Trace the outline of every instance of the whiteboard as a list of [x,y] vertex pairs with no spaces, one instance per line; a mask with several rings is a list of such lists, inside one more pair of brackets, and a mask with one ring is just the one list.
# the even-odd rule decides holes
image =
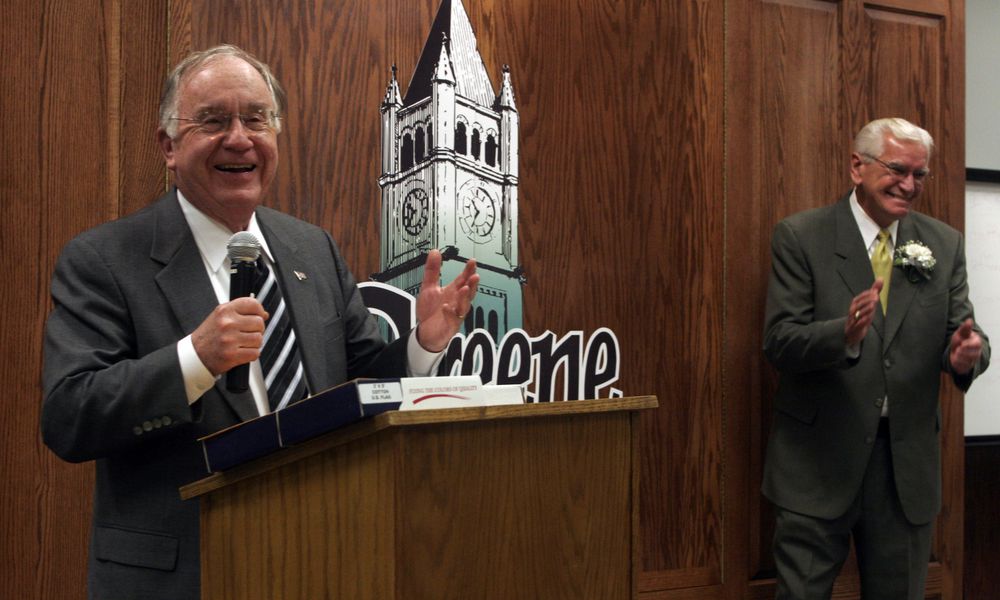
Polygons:
[[1000,170],[1000,121],[997,117],[997,98],[1000,93],[1000,79],[996,72],[997,57],[1000,52],[1000,40],[996,33],[1000,18],[1000,3],[995,0],[965,0],[966,17],[964,22],[966,27],[966,100],[966,133],[965,137],[966,151],[966,168]]
[[[992,347],[1000,347],[1000,183],[966,182],[966,214],[965,218],[966,252],[970,298],[974,304],[976,321],[990,338]],[[993,357],[992,366],[982,375],[975,380],[965,398],[965,436],[1000,435],[1000,358]]]

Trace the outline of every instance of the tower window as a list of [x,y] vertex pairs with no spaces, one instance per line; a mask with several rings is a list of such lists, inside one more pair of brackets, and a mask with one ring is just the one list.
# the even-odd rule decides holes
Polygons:
[[485,157],[486,163],[490,166],[496,166],[497,150],[497,146],[495,136],[490,133],[487,137],[485,152]]
[[406,171],[412,168],[414,164],[413,159],[413,141],[410,134],[405,134],[403,138],[401,153],[401,171]]
[[495,340],[498,339],[499,333],[499,320],[497,312],[494,310],[490,310],[488,316],[487,329],[491,335]]
[[464,155],[467,154],[466,127],[464,123],[460,122],[456,124],[455,139],[455,149],[456,153]]
[[425,144],[424,131],[422,127],[418,127],[415,136],[415,162],[418,164],[424,160],[425,156]]
[[472,156],[478,161],[480,157],[481,143],[480,134],[478,129],[474,129],[472,135],[472,140],[471,144]]

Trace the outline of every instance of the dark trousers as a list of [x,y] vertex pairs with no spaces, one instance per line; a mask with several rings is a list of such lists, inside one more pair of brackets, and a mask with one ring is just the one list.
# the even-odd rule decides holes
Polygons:
[[849,553],[851,538],[853,534],[862,588],[862,598],[870,600],[923,600],[930,552],[933,522],[914,526],[904,516],[895,486],[887,427],[880,427],[880,434],[876,440],[861,489],[848,511],[839,518],[828,520],[816,518],[775,507],[777,521],[774,542],[774,554],[778,574],[776,599],[825,600],[831,597],[834,581]]

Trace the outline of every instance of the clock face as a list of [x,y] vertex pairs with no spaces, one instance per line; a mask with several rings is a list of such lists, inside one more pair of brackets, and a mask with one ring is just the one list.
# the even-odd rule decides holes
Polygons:
[[409,234],[413,236],[419,235],[428,223],[429,215],[429,202],[428,197],[425,191],[421,189],[414,189],[407,194],[402,203],[400,217],[400,223],[403,229]]
[[462,229],[471,240],[479,242],[484,242],[490,239],[497,220],[496,203],[487,191],[481,187],[476,187],[468,191],[462,193],[460,201],[459,216]]

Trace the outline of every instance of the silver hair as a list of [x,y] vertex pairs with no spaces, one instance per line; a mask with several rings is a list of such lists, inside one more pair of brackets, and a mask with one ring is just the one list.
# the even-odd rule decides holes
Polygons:
[[869,157],[880,157],[884,151],[885,136],[890,135],[898,140],[920,143],[926,149],[929,160],[934,148],[933,137],[924,129],[901,118],[895,117],[874,120],[865,125],[857,134],[854,141],[854,152],[862,156],[864,162],[869,163],[873,160]]
[[190,54],[175,67],[165,81],[162,90],[159,111],[159,126],[172,138],[176,135],[177,125],[175,119],[179,96],[178,91],[185,78],[194,73],[207,64],[221,57],[231,56],[241,59],[253,67],[262,77],[271,95],[274,108],[274,131],[281,132],[281,118],[285,103],[285,92],[281,85],[273,74],[269,66],[236,45],[224,44]]

